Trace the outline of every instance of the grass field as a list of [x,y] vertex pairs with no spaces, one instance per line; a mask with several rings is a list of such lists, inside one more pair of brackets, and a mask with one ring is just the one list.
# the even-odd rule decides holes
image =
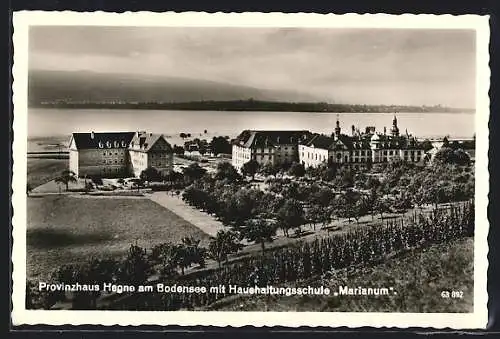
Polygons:
[[58,176],[63,170],[68,168],[68,159],[59,159],[37,158],[27,158],[27,181],[33,189],[34,188],[51,180]]
[[120,256],[125,254],[131,244],[136,244],[148,249],[156,244],[169,241],[177,242],[186,236],[192,236],[202,240],[202,245],[208,241],[208,236],[193,225],[164,208],[146,198],[84,198],[54,195],[42,197],[32,197],[27,199],[27,278],[33,278],[37,277],[41,279],[53,270],[64,264],[83,263],[93,256],[98,257]]
[[[338,292],[338,286],[361,287],[393,287],[396,295],[392,294],[388,296],[321,296],[256,296],[248,297],[232,296],[217,302],[211,306],[209,310],[226,311],[297,311],[354,312],[473,312],[473,254],[474,242],[472,238],[468,238],[419,250],[414,250],[400,257],[393,258],[371,268],[352,268],[335,272],[331,277],[311,280],[311,285],[318,286],[322,285]],[[441,291],[463,291],[463,298],[441,298]],[[309,282],[301,282],[287,287],[302,286],[307,286]]]

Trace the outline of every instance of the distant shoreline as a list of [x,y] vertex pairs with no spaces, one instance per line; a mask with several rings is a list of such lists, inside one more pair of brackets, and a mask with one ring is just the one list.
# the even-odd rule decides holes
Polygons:
[[111,109],[166,110],[213,111],[248,112],[291,112],[314,113],[426,113],[475,113],[475,109],[459,108],[455,108],[440,106],[417,106],[395,105],[359,105],[318,103],[301,102],[295,103],[249,100],[239,100],[235,101],[204,101],[172,103],[95,103],[61,102],[52,102],[33,104],[28,107],[30,108],[75,109]]

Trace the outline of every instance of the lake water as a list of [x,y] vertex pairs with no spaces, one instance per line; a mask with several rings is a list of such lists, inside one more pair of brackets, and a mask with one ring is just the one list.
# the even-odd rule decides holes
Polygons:
[[[204,135],[204,129],[208,132],[205,138],[214,135],[228,135],[232,137],[236,135],[244,129],[266,129],[270,130],[289,129],[304,129],[320,133],[332,133],[335,127],[337,113],[265,112],[191,111],[128,110],[90,109],[36,109],[30,108],[28,115],[28,137],[63,135],[69,135],[73,132],[104,131],[131,131],[144,130],[157,133],[163,133],[176,136],[181,132],[190,133],[194,136]],[[471,138],[475,132],[474,125],[475,115],[467,113],[397,113],[399,131],[405,134],[405,130],[418,137],[442,137],[446,135],[461,138]],[[393,114],[389,113],[340,113],[339,118],[343,132],[350,134],[352,124],[362,130],[367,126],[375,126],[379,132],[386,126],[388,132],[392,124]]]

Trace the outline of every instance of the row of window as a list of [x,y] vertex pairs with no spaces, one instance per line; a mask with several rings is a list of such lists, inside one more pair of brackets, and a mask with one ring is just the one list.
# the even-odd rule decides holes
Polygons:
[[122,164],[124,163],[124,159],[119,159],[119,163],[117,159],[104,159],[103,162],[105,164],[118,164],[118,163]]
[[165,153],[158,153],[160,154],[154,153],[152,153],[150,154],[151,158],[167,158],[167,154]]
[[116,141],[112,142],[110,141],[102,142],[104,141],[99,141],[98,143],[98,147],[100,148],[104,148],[104,147],[108,148],[112,148],[112,147],[116,148],[123,147],[127,147],[127,145],[125,141],[120,141],[122,142]]
[[[273,153],[273,149],[271,148],[267,150],[267,149],[262,148],[260,149],[255,149],[255,152],[258,153],[265,153],[270,152],[268,153]],[[282,150],[287,151],[289,150],[289,147],[278,147],[277,150],[280,151]],[[296,148],[295,146],[291,146],[290,149],[291,150],[293,151],[297,149]]]
[[[349,157],[345,156],[344,162],[363,163],[367,162],[369,158],[360,157],[356,157],[349,159]],[[308,157],[309,160],[324,161],[326,161],[326,156],[322,156],[315,153],[315,157]],[[403,158],[406,161],[418,162],[422,159],[421,158],[420,156],[414,157],[409,157],[407,156]],[[387,162],[388,161],[388,157],[386,156],[381,158],[382,163],[383,162]],[[342,158],[340,154],[337,154],[337,161],[340,162],[341,158]],[[333,161],[333,157],[331,154],[329,158],[332,162]],[[378,160],[378,158],[375,159]]]
[[104,151],[103,154],[103,156],[111,156],[116,155],[114,156],[120,155],[124,155],[124,151],[119,151],[121,152],[116,151],[114,152],[110,151],[108,152]]

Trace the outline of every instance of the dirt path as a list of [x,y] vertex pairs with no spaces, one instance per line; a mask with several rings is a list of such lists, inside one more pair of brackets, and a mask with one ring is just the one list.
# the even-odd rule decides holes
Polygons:
[[226,230],[230,228],[225,226],[219,221],[212,216],[198,210],[186,204],[180,197],[171,195],[166,192],[154,192],[149,194],[145,194],[145,196],[154,202],[171,211],[200,229],[211,236],[215,236],[219,230]]

